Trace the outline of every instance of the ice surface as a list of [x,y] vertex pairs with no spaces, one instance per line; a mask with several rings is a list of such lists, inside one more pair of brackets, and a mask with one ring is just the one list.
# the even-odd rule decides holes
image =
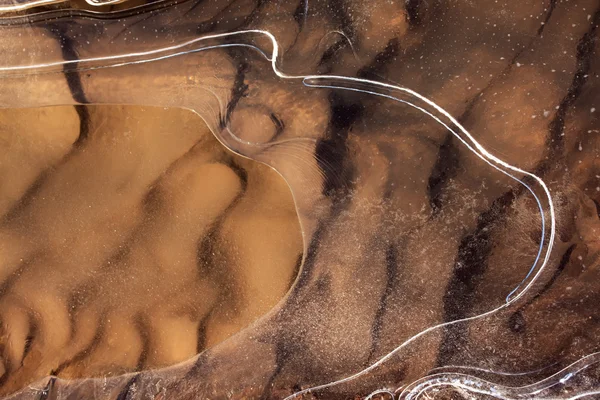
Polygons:
[[240,398],[402,399],[453,398],[547,399],[595,398],[600,390],[598,287],[600,185],[598,96],[600,65],[597,46],[600,6],[596,0],[540,1],[193,1],[186,0],[99,11],[36,8],[6,11],[0,22],[0,99],[1,113],[0,260],[3,377],[0,393],[16,398],[153,399]]

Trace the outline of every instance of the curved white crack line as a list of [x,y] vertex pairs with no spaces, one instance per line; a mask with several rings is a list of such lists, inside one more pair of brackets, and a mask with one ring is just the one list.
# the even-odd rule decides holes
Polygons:
[[[501,399],[513,399],[524,398],[521,396],[529,396],[536,395],[557,385],[564,384],[570,379],[591,366],[600,362],[599,356],[600,352],[595,352],[581,358],[548,377],[534,383],[522,386],[500,386],[490,381],[466,374],[459,373],[437,374],[423,378],[406,387],[400,394],[398,398],[413,399],[417,399],[428,390],[431,388],[441,386],[451,386],[480,394],[484,394]],[[452,379],[452,377],[458,378],[465,378],[473,381],[473,385],[463,382],[442,381],[441,378]],[[567,399],[575,399],[591,395],[600,391],[588,392],[575,394]],[[515,392],[509,397],[505,396],[511,391]],[[542,398],[546,400],[552,399],[548,397]],[[488,386],[493,389],[487,389],[484,386]],[[494,389],[496,387],[502,388],[500,390]],[[591,358],[587,364],[585,361]]]
[[[128,63],[124,61],[110,65],[105,65],[101,68],[138,63],[145,63],[177,56],[196,51],[236,45],[234,44],[224,44],[183,52],[169,53],[206,40],[251,34],[263,35],[269,38],[273,47],[271,59],[256,46],[242,43],[236,46],[245,46],[257,49],[270,61],[275,74],[282,79],[301,79],[306,86],[319,87],[328,87],[324,85],[315,85],[308,82],[312,80],[317,80],[331,79],[374,86],[378,88],[396,90],[409,94],[424,102],[453,123],[469,140],[478,151],[474,151],[477,156],[496,169],[510,177],[522,183],[535,197],[539,207],[541,207],[539,200],[530,188],[520,180],[499,167],[500,166],[533,179],[541,186],[547,198],[550,214],[550,234],[549,241],[542,264],[530,281],[516,296],[511,297],[521,286],[523,282],[507,296],[506,303],[490,311],[474,316],[460,319],[432,326],[411,337],[379,360],[360,372],[339,380],[305,389],[288,396],[283,400],[288,400],[303,394],[345,383],[360,377],[380,366],[403,348],[420,337],[434,330],[460,323],[483,318],[504,309],[519,299],[531,288],[547,265],[554,242],[556,224],[554,207],[551,194],[545,182],[535,174],[523,170],[500,159],[489,152],[449,113],[436,103],[415,91],[404,87],[365,79],[333,75],[288,75],[278,69],[277,60],[279,53],[279,45],[274,35],[268,31],[256,29],[249,29],[240,31],[209,35],[187,41],[180,44],[143,52],[134,52],[125,54],[55,62],[24,66],[1,67],[0,71],[25,71],[59,66],[80,64],[86,62],[96,62],[125,60],[129,58],[150,57]],[[463,138],[430,112],[425,112],[447,128],[460,140],[472,150]],[[401,100],[381,93],[366,91],[360,89],[330,86],[334,88],[366,92],[400,101]],[[528,272],[525,281],[531,274],[534,268]],[[401,101],[412,106],[418,107],[408,102]]]
[[15,3],[10,5],[0,5],[0,13],[4,13],[24,11],[29,9],[46,5],[50,5],[62,3],[66,2],[67,0],[36,0],[19,3]]
[[[407,398],[409,400],[413,399],[418,400],[423,394],[427,396],[428,400],[432,398],[427,395],[426,390],[437,387],[450,386],[454,387],[456,389],[461,389],[468,393],[476,393],[502,400],[511,400],[526,399],[526,397],[508,397],[490,390],[481,389],[460,383],[437,383],[431,385],[412,396]],[[568,398],[556,397],[541,398],[529,397],[532,400],[575,400],[600,394],[600,390],[596,391],[590,391],[577,394]]]
[[[25,11],[39,7],[66,3],[70,0],[32,0],[34,1],[19,2],[9,5],[4,5],[0,4],[0,18],[2,14],[13,13]],[[84,0],[87,4],[93,7],[98,8],[103,6],[120,4],[128,0]],[[105,12],[97,10],[85,10],[91,14],[97,14],[112,13],[110,12]],[[135,6],[130,9],[136,8]]]
[[305,85],[311,87],[330,88],[354,91],[371,94],[391,99],[408,105],[426,114],[443,126],[449,131],[458,139],[470,150],[490,166],[520,183],[530,192],[535,199],[541,215],[542,235],[541,233],[540,246],[535,260],[527,274],[520,284],[507,295],[506,300],[507,304],[509,302],[513,294],[522,286],[523,282],[527,280],[537,265],[544,246],[545,238],[545,215],[542,204],[537,196],[530,187],[524,182],[510,173],[508,173],[492,163],[476,151],[459,135],[445,123],[440,119],[425,109],[405,100],[400,99],[396,97],[388,95],[361,89],[350,88],[338,86],[324,85],[313,85],[305,83]]

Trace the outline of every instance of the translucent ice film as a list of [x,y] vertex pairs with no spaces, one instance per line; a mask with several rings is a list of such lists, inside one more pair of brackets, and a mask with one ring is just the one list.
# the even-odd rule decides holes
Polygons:
[[414,399],[600,399],[600,0],[0,0],[0,397],[8,399],[262,399]]

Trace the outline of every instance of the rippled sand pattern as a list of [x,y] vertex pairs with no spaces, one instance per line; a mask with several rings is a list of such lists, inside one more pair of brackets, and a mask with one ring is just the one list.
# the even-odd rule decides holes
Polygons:
[[0,134],[2,156],[0,164],[2,210],[1,238],[2,282],[0,305],[5,393],[51,373],[67,378],[103,376],[176,364],[225,339],[266,312],[284,295],[293,280],[302,250],[298,221],[287,185],[274,171],[263,165],[234,156],[219,144],[203,122],[190,111],[151,108],[104,106],[100,107],[60,107],[2,111]]
[[596,0],[367,1],[359,0],[182,0],[105,13],[38,9],[0,19],[0,105],[3,109],[2,174],[0,258],[3,377],[0,392],[15,399],[432,399],[592,399],[600,394],[600,244],[600,3]]

